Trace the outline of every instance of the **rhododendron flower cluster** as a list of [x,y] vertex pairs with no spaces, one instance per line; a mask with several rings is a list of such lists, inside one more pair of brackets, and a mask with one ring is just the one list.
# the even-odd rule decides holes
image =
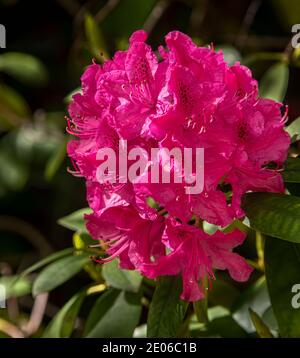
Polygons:
[[[117,52],[112,60],[108,60],[102,65],[94,63],[88,67],[82,77],[82,92],[74,95],[69,108],[70,117],[68,131],[77,137],[68,144],[68,153],[74,164],[74,173],[85,178],[88,202],[94,213],[86,216],[88,230],[94,239],[100,241],[107,253],[98,260],[104,263],[118,256],[121,268],[139,271],[142,275],[154,279],[162,275],[181,275],[183,282],[182,300],[196,301],[204,297],[204,280],[214,278],[215,270],[227,270],[233,279],[239,281],[247,280],[252,270],[243,258],[232,250],[244,241],[246,234],[236,229],[230,232],[221,230],[237,219],[243,218],[245,214],[241,206],[241,196],[248,191],[284,192],[284,184],[279,170],[286,157],[290,140],[283,128],[286,116],[281,113],[282,105],[272,100],[259,98],[257,82],[252,76],[250,70],[239,63],[229,66],[224,60],[222,53],[210,48],[196,46],[188,36],[177,31],[169,33],[165,39],[167,45],[154,52],[146,42],[147,34],[143,31],[137,31],[131,36],[128,50]],[[128,148],[140,147],[150,152],[151,148],[204,148],[204,191],[200,194],[190,195],[186,193],[184,183],[98,183],[96,175],[98,165],[97,152],[104,146],[117,152],[120,139],[127,140]],[[212,234],[205,233],[202,226],[203,221],[219,226],[219,230]]]

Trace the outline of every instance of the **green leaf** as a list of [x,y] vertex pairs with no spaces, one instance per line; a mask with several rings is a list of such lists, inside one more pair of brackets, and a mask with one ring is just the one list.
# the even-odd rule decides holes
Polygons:
[[285,163],[284,166],[283,177],[285,182],[292,183],[300,183],[300,158],[288,158]]
[[92,210],[88,208],[84,208],[77,211],[76,211],[69,215],[58,220],[58,223],[62,226],[71,230],[75,231],[79,231],[83,233],[88,233],[85,224],[84,215],[87,214],[91,214]]
[[215,280],[211,283],[212,287],[210,291],[209,292],[209,303],[216,306],[221,306],[229,309],[230,310],[235,300],[236,301],[240,294],[240,292],[236,287],[225,281],[220,280],[222,279],[219,279]]
[[6,299],[13,297],[19,297],[24,296],[30,293],[32,285],[30,281],[26,278],[18,276],[2,276],[4,277],[0,277],[0,286],[4,286],[6,294]]
[[270,331],[268,327],[260,316],[254,311],[250,308],[249,311],[249,315],[250,313],[251,320],[255,328],[257,333],[260,338],[273,338],[273,336]]
[[81,93],[81,87],[78,87],[76,88],[65,96],[64,101],[67,105],[68,104],[72,101],[72,98],[75,94],[80,93]]
[[238,338],[243,338],[247,337],[247,334],[231,316],[229,310],[223,307],[219,306],[215,306],[208,309],[209,322],[205,325],[195,322],[197,320],[192,316],[189,327],[190,331],[190,335],[192,338],[207,337]]
[[1,83],[0,86],[0,100],[2,116],[3,116],[3,110],[7,112],[7,113],[11,112],[15,114],[20,117],[27,118],[25,117],[29,116],[30,110],[28,105],[24,98],[17,92],[13,89]]
[[263,320],[267,325],[270,329],[273,335],[277,337],[279,329],[278,328],[278,323],[274,314],[274,312],[272,306],[270,306],[263,314],[262,316],[261,316]]
[[56,149],[53,154],[49,159],[46,165],[45,174],[45,176],[46,180],[50,181],[55,175],[58,170],[64,161],[64,160],[66,156],[66,140],[63,140],[63,141]]
[[57,287],[71,278],[75,275],[82,269],[84,265],[88,263],[90,259],[89,256],[84,254],[85,255],[79,255],[67,257],[61,259],[52,263],[43,270],[38,276],[35,281],[33,285],[33,295],[35,296],[40,293],[50,291]]
[[299,243],[300,241],[300,198],[295,196],[269,193],[249,193],[244,196],[243,202],[243,206],[250,221],[251,227],[265,234],[282,239],[287,241]]
[[205,293],[205,297],[201,300],[200,300],[193,302],[193,305],[194,311],[197,317],[199,323],[204,323],[204,324],[208,322],[208,281],[206,278],[204,281]]
[[228,311],[226,315],[226,310],[222,311],[222,307],[215,306],[215,307],[209,309],[208,313],[210,322],[207,324],[206,329],[210,336],[218,336],[222,338],[243,338],[247,337],[247,333],[233,318]]
[[156,289],[153,296],[148,316],[148,323],[147,334],[149,338],[161,338],[176,337],[184,318],[189,303],[180,300],[179,298],[182,288],[181,278],[174,276],[167,276],[159,278]]
[[42,338],[69,338],[72,334],[75,322],[84,299],[86,296],[86,291],[81,291],[74,295],[61,309],[54,317],[46,328],[43,334]]
[[56,252],[50,255],[39,261],[22,272],[20,276],[23,277],[33,272],[50,263],[68,255],[70,255],[74,252],[73,248],[66,248],[66,249]]
[[113,260],[113,261],[104,265],[102,271],[102,275],[106,282],[108,286],[118,289],[134,292],[138,292],[142,281],[142,277],[137,271],[120,269],[118,264],[118,260]]
[[[91,15],[87,14],[85,17],[85,32],[87,40],[89,45],[90,51],[99,61],[103,62],[103,58],[108,58],[108,55],[106,49],[105,41],[99,26]],[[101,52],[102,54],[104,56],[101,56]]]
[[100,296],[100,298],[95,303],[87,319],[84,335],[89,338],[128,338],[132,337],[134,331],[138,324],[141,313],[141,304],[140,295],[134,293],[121,291],[112,289]]
[[265,264],[267,284],[274,313],[277,320],[281,337],[298,338],[300,337],[300,310],[293,308],[292,303],[293,296],[296,294],[292,292],[292,287],[299,282],[300,262],[300,244],[291,243],[267,237],[265,245]]
[[0,165],[1,169],[0,174],[0,185],[9,190],[15,190],[13,191],[21,190],[25,186],[29,176],[29,169],[27,165],[18,158],[16,154],[12,152],[9,148],[2,146],[0,148]]
[[[89,234],[80,232],[75,232],[73,235],[73,245],[76,250],[82,250],[86,248],[89,248],[90,250],[92,249],[88,247],[91,245],[95,245],[95,240],[91,238],[91,237]],[[95,248],[95,253],[97,253],[98,255],[99,252],[97,248]]]
[[246,331],[250,333],[254,332],[254,328],[249,315],[249,310],[250,308],[262,316],[269,308],[271,305],[269,296],[266,284],[266,279],[263,277],[243,291],[237,299],[232,308],[232,316],[235,321]]
[[289,134],[291,137],[291,141],[294,142],[298,140],[299,140],[300,134],[300,117],[299,117],[294,120],[293,121],[292,123],[288,125],[285,129]]
[[8,52],[0,55],[0,71],[4,72],[14,77],[20,81],[26,84],[37,86],[42,85],[46,83],[48,78],[47,71],[44,65],[35,57],[31,55],[23,53],[13,52]]
[[229,45],[221,45],[216,47],[216,51],[221,50],[223,54],[224,58],[224,59],[230,66],[234,64],[238,61],[241,61],[241,55],[239,51],[234,47]]
[[283,61],[284,59],[284,54],[281,52],[256,52],[256,53],[248,55],[242,60],[242,64],[246,66],[250,66],[257,62],[262,61]]
[[208,322],[207,311],[207,299],[202,299],[204,300],[201,300],[193,302],[193,307],[199,323],[206,323]]
[[287,90],[289,77],[289,71],[288,66],[284,63],[278,63],[271,66],[264,75],[260,82],[259,90],[260,96],[271,99],[281,102],[284,98]]

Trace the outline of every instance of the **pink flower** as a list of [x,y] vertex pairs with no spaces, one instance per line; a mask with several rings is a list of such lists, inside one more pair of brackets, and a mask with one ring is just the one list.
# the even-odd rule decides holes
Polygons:
[[144,43],[147,37],[144,31],[138,31],[132,35],[130,42],[130,46],[124,57],[124,63],[120,66],[115,66],[109,69],[98,79],[97,86],[96,100],[102,104],[103,97],[108,100],[109,112],[111,115],[110,123],[124,139],[132,139],[145,133],[150,122],[151,115],[155,114],[159,106],[159,102],[158,98],[164,84],[166,67],[165,63],[159,63],[151,47]]
[[[131,34],[128,51],[119,51],[101,66],[94,63],[88,67],[81,78],[82,91],[73,96],[69,109],[68,132],[78,137],[68,144],[68,153],[74,167],[74,174],[85,178],[87,190],[87,200],[94,213],[87,217],[87,226],[93,238],[106,244],[108,257],[99,260],[104,263],[118,256],[121,268],[134,269],[151,278],[167,275],[181,274],[183,279],[183,299],[193,301],[201,299],[204,293],[203,278],[214,278],[214,269],[228,270],[231,277],[239,282],[247,280],[251,271],[245,260],[231,250],[244,242],[245,235],[237,230],[225,235],[220,229],[213,235],[206,234],[198,225],[201,219],[224,228],[237,218],[242,218],[245,214],[241,207],[241,196],[249,191],[284,192],[284,184],[279,170],[286,158],[290,140],[283,127],[287,116],[281,114],[282,104],[259,97],[257,81],[253,78],[250,70],[239,63],[229,66],[224,60],[222,53],[206,47],[199,47],[185,34],[175,31],[166,36],[166,48],[159,47],[160,59],[146,42],[147,34],[141,30]],[[166,170],[161,159],[158,167],[183,178],[182,182],[161,183],[151,181],[150,168],[136,182],[97,182],[97,170],[100,163],[96,155],[101,148],[112,148],[119,164],[119,140],[127,140],[128,150],[141,147],[148,156],[152,149],[204,149],[204,180],[203,191],[198,194],[187,193],[184,172],[174,160]],[[117,173],[109,173],[120,179]],[[197,159],[193,159],[193,169]],[[141,179],[149,178],[145,183]]]
[[114,207],[109,207],[99,215],[95,214],[87,215],[87,227],[94,239],[103,241],[108,247],[107,253],[109,254],[109,258],[101,260],[103,262],[110,261],[116,257],[120,258],[120,267],[127,269],[140,269],[145,263],[150,263],[152,258],[155,259],[165,254],[165,248],[161,240],[161,238],[164,228],[164,218],[158,216],[153,220],[146,220],[140,217],[137,211],[132,206],[118,206]]
[[232,278],[238,281],[246,281],[253,270],[240,255],[232,252],[233,248],[241,244],[245,238],[245,234],[236,230],[228,234],[218,231],[213,235],[210,236],[200,229],[190,225],[180,224],[173,220],[168,220],[166,229],[164,233],[163,240],[172,252],[167,255],[160,257],[154,264],[145,264],[142,271],[148,278],[155,278],[162,275],[174,275],[181,274],[183,279],[183,290],[181,298],[190,301],[196,301],[204,298],[204,293],[203,278],[214,278],[213,269],[228,270]]

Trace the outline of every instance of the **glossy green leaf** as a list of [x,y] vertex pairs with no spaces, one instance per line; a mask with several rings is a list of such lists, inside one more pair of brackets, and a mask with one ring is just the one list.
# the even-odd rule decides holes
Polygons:
[[260,96],[282,102],[286,93],[288,84],[289,76],[289,70],[288,66],[284,63],[278,63],[271,66],[264,75],[260,81],[259,90]]
[[293,297],[296,294],[292,292],[293,286],[299,283],[300,261],[300,244],[291,243],[269,237],[267,237],[265,245],[265,264],[267,284],[274,313],[277,320],[281,337],[298,338],[300,337],[300,309],[294,308],[292,304]]
[[74,252],[73,248],[67,248],[65,249],[60,251],[54,252],[56,253],[51,254],[43,259],[34,264],[25,270],[21,273],[21,277],[23,277],[45,266],[50,263],[68,255],[70,255]]
[[88,208],[84,208],[77,211],[76,211],[69,215],[58,220],[58,223],[62,226],[71,230],[75,231],[79,231],[83,233],[87,233],[87,229],[86,229],[84,217],[85,214],[91,214],[92,210]]
[[108,263],[103,266],[102,275],[105,280],[107,285],[117,289],[119,289],[127,291],[138,292],[142,281],[142,277],[137,271],[129,270],[124,270],[119,268],[118,260],[113,260],[112,262]]
[[43,292],[47,292],[52,290],[65,282],[77,274],[83,267],[86,264],[90,261],[89,255],[83,254],[85,255],[77,255],[63,258],[56,261],[45,268],[38,276],[34,282],[33,287],[33,296]]
[[249,193],[244,196],[243,202],[243,206],[250,221],[251,227],[265,234],[282,239],[283,240],[300,243],[300,198],[295,196],[269,193]]
[[86,296],[86,291],[81,291],[73,296],[59,311],[54,317],[46,328],[43,334],[42,338],[69,338],[72,334],[75,322],[84,299]]
[[250,308],[249,311],[249,315],[250,313],[251,320],[255,328],[257,333],[260,338],[272,338],[273,336],[271,333],[269,328],[263,320],[255,311]]
[[132,337],[134,331],[138,324],[141,313],[141,304],[140,295],[130,292],[126,292],[112,289],[101,295],[94,305],[87,319],[84,335],[89,338],[128,338]]
[[174,276],[165,276],[160,278],[159,277],[151,304],[148,316],[148,327],[147,334],[149,338],[155,338],[159,337],[161,338],[176,337],[184,318],[188,306],[188,302],[182,301],[179,298],[182,288],[181,278]]
[[48,77],[46,68],[37,58],[31,55],[23,53],[13,52],[8,52],[0,55],[0,71],[4,72],[14,77],[20,81],[32,85],[42,85],[46,83]]

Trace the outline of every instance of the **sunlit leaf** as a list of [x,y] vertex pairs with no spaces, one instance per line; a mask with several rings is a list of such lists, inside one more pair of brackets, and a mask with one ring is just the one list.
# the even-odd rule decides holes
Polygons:
[[269,193],[249,193],[244,196],[243,202],[243,206],[250,221],[251,227],[265,234],[282,239],[283,240],[299,243],[300,241],[300,198],[295,196]]
[[54,317],[46,328],[43,334],[43,338],[68,338],[71,336],[77,316],[84,299],[86,295],[86,291],[81,291],[74,295],[59,311]]
[[268,327],[261,317],[253,310],[250,307],[249,311],[249,315],[250,313],[251,320],[255,328],[257,333],[260,338],[272,338],[273,336],[270,331]]
[[298,117],[290,124],[284,129],[288,132],[292,139],[292,142],[299,140],[300,134],[300,117]]
[[92,210],[88,208],[84,208],[77,211],[76,211],[69,215],[58,220],[58,223],[62,226],[71,230],[75,231],[79,231],[83,233],[87,233],[87,230],[85,224],[84,215],[92,213]]
[[108,58],[108,55],[106,49],[105,41],[99,26],[91,15],[87,14],[85,17],[85,30],[86,36],[89,46],[91,52],[98,60],[102,62],[104,58]]
[[58,260],[43,269],[34,282],[32,291],[35,296],[40,293],[50,291],[62,284],[77,274],[83,267],[86,264],[90,261],[89,255],[83,254],[85,255],[78,255],[66,257]]
[[138,294],[111,289],[102,295],[95,303],[87,319],[84,336],[91,338],[128,338],[132,337],[134,330],[138,324],[141,312],[141,306],[140,297]]
[[66,248],[66,249],[59,251],[56,252],[35,263],[35,264],[31,266],[22,272],[21,276],[23,277],[45,266],[50,263],[68,255],[70,255],[74,252],[73,248]]
[[7,299],[11,297],[20,297],[29,294],[31,291],[32,283],[26,278],[18,276],[3,276],[1,277],[0,278],[0,285],[4,287],[5,288],[6,298]]
[[271,66],[264,75],[260,81],[259,90],[260,96],[282,102],[286,93],[288,84],[289,76],[289,70],[288,66],[284,63],[278,63]]
[[118,265],[118,260],[113,260],[112,262],[108,263],[103,266],[102,275],[106,282],[108,286],[110,286],[114,288],[123,290],[127,291],[138,292],[142,281],[142,277],[137,271],[120,269]]

